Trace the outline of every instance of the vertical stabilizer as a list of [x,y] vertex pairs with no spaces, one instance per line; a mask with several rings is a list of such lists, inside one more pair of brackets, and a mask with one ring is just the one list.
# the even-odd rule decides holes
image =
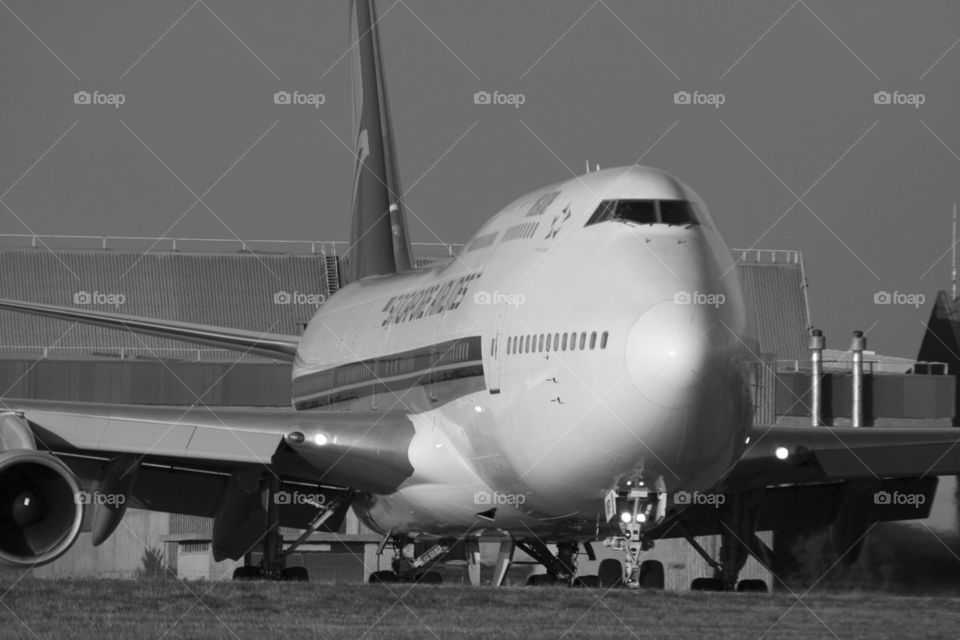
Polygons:
[[351,0],[352,42],[356,44],[353,56],[354,110],[356,138],[355,144],[356,162],[353,187],[351,244],[346,255],[348,277],[351,282],[369,276],[396,273],[412,269],[411,258],[388,104],[374,0]]

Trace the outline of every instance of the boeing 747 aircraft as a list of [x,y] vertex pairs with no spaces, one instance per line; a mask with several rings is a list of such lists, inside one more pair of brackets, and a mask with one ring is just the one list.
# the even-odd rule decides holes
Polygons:
[[[348,285],[321,306],[301,336],[268,334],[12,300],[0,300],[0,308],[269,356],[292,363],[292,407],[285,409],[200,409],[6,399],[0,419],[0,561],[25,568],[52,561],[72,546],[89,508],[94,545],[105,541],[130,507],[213,517],[213,552],[218,561],[262,550],[262,564],[238,568],[235,578],[307,579],[304,569],[285,566],[294,544],[280,540],[279,526],[336,531],[349,508],[400,552],[417,540],[436,544],[420,556],[398,553],[391,570],[374,573],[374,581],[436,581],[430,565],[458,540],[474,550],[481,539],[502,544],[494,584],[501,584],[515,548],[523,549],[546,568],[535,583],[663,586],[663,566],[642,556],[659,538],[686,537],[715,570],[694,587],[733,590],[748,554],[768,561],[770,551],[755,533],[794,524],[831,524],[840,552],[856,546],[872,521],[921,517],[926,511],[873,504],[874,491],[894,488],[933,496],[937,475],[960,473],[960,436],[952,429],[786,427],[754,426],[752,390],[758,365],[757,342],[729,251],[704,203],[686,184],[659,170],[635,166],[593,172],[524,194],[488,220],[449,264],[413,269],[390,122],[374,1],[355,0],[356,159]],[[622,559],[601,562],[599,576],[576,575],[576,556],[600,540],[622,552]],[[708,556],[694,538],[711,533],[723,536],[721,558]],[[278,504],[278,492],[296,490],[317,496],[307,503]],[[125,498],[76,504],[80,490]],[[685,496],[724,496],[721,507]]]

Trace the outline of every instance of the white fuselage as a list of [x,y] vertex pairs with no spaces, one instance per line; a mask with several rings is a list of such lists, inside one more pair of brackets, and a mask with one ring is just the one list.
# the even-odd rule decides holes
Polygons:
[[[756,348],[733,262],[705,208],[695,194],[671,176],[648,168],[634,167],[592,173],[524,196],[490,219],[461,253],[446,265],[424,271],[362,280],[344,288],[318,311],[305,332],[293,371],[296,407],[312,410],[408,412],[416,430],[408,455],[415,472],[395,493],[370,497],[359,509],[368,522],[382,531],[444,535],[475,529],[481,512],[497,507],[488,527],[506,531],[588,533],[603,513],[603,496],[625,478],[641,478],[668,491],[704,491],[715,485],[740,456],[751,417],[750,381],[745,356]],[[700,225],[641,224],[614,220],[586,225],[602,200],[686,200],[694,204]],[[316,388],[310,385],[333,369],[356,368]],[[370,380],[368,363],[379,358],[376,380]]]

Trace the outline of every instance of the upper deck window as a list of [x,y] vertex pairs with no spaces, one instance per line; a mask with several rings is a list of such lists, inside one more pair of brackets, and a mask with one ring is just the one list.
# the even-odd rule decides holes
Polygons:
[[586,226],[609,220],[620,220],[643,224],[664,224],[674,226],[698,224],[693,208],[689,202],[684,200],[608,200],[602,202],[588,221]]

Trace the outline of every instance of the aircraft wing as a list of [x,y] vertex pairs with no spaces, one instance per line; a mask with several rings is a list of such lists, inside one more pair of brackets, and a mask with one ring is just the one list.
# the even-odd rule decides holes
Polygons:
[[915,478],[960,474],[960,430],[951,428],[867,427],[755,426],[750,432],[750,439],[745,453],[720,486],[724,492],[781,485],[832,482],[844,480],[896,478]]
[[[406,454],[414,431],[407,414],[400,412],[299,412],[292,409],[222,408],[104,404],[32,400],[6,400],[7,419],[16,417],[26,422],[38,448],[60,455],[107,458],[129,453],[151,463],[220,471],[255,466],[295,481],[318,482],[378,493],[391,492],[413,472]],[[0,443],[6,424],[0,420]]]
[[178,339],[187,342],[267,356],[286,361],[294,361],[300,337],[294,336],[220,327],[84,309],[4,299],[0,298],[0,308],[46,317],[77,322],[165,338]]
[[[862,521],[896,521],[923,518],[929,515],[939,475],[960,474],[960,429],[949,428],[776,426],[764,425],[751,428],[746,451],[724,480],[713,491],[724,494],[749,492],[756,510],[755,530],[793,530],[799,525],[807,527],[826,526],[837,522],[845,509],[852,515],[867,518]],[[649,533],[654,538],[669,538],[720,534],[726,530],[719,509],[710,504],[689,506],[678,520],[670,520]],[[908,503],[876,503],[875,492],[922,495],[922,501]],[[850,543],[859,538],[863,531],[857,528]]]
[[[414,472],[407,453],[415,431],[408,415],[402,412],[297,412],[291,409],[225,408],[124,405],[6,399],[0,418],[0,511],[14,516],[0,518],[0,562],[24,567],[49,562],[68,550],[83,526],[89,529],[94,546],[102,543],[117,528],[127,507],[212,517],[214,558],[240,558],[263,539],[271,509],[266,496],[273,496],[280,525],[307,529],[323,504],[330,508],[322,527],[335,532],[357,492],[390,493]],[[299,493],[306,500],[290,500]]]

